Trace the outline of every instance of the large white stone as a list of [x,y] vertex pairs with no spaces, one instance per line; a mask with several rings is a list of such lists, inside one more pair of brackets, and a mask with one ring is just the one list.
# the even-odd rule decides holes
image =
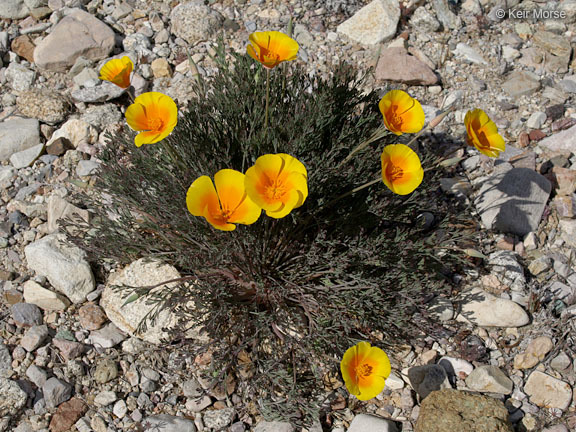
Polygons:
[[362,8],[350,18],[338,26],[337,31],[347,36],[351,39],[363,45],[375,45],[390,39],[395,35],[400,15],[400,9],[398,0],[375,0]]
[[34,119],[27,119],[17,118],[6,120],[0,123],[0,160],[8,159],[13,154],[30,148],[40,143],[40,133],[38,120]]
[[572,152],[576,152],[576,126],[573,126],[570,128],[562,131],[545,138],[539,142],[539,147],[543,147],[548,149],[554,151],[566,150]]
[[[102,306],[108,317],[118,328],[151,343],[158,344],[170,338],[169,332],[163,329],[171,330],[176,324],[176,316],[169,310],[165,309],[160,312],[153,324],[148,321],[146,330],[138,333],[138,327],[145,317],[155,307],[145,303],[146,298],[140,298],[125,305],[124,304],[133,292],[129,287],[143,287],[150,286],[181,277],[177,270],[173,266],[158,262],[146,262],[144,258],[130,264],[117,274],[111,275],[102,293],[100,305]],[[175,282],[154,289],[150,293],[157,293],[175,286]],[[124,286],[127,287],[116,291],[112,286]],[[191,336],[196,336],[193,331]]]
[[522,307],[513,301],[496,297],[478,288],[475,288],[466,292],[462,293],[460,300],[461,309],[456,318],[458,321],[471,322],[479,326],[488,327],[520,327],[529,323],[529,317]]
[[89,221],[89,213],[86,209],[81,209],[69,203],[65,200],[57,195],[49,196],[47,209],[48,215],[48,233],[52,233],[58,230],[58,221],[62,219],[78,217],[87,222]]
[[45,276],[53,287],[65,295],[74,303],[80,303],[84,301],[87,294],[95,289],[95,280],[89,265],[86,260],[86,253],[79,248],[65,242],[65,236],[61,234],[52,234],[26,246],[25,253],[29,268],[35,271],[38,275]]
[[23,292],[24,300],[28,303],[34,304],[44,310],[55,311],[65,310],[70,305],[70,301],[65,297],[59,294],[49,290],[43,287],[37,283],[31,280],[28,281],[23,284]]
[[359,414],[354,417],[347,432],[397,432],[397,426],[393,421],[389,420],[379,417],[367,414]]
[[572,400],[572,389],[569,384],[544,373],[539,371],[534,371],[529,376],[524,387],[524,391],[530,398],[531,402],[541,407],[550,408],[558,408],[564,410],[568,408]]

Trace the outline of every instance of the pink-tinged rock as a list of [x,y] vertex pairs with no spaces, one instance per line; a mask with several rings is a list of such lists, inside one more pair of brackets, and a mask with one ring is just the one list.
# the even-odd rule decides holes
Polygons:
[[108,320],[106,315],[103,310],[99,306],[92,303],[88,303],[80,308],[78,312],[79,316],[80,323],[82,327],[88,330],[97,330],[101,328],[104,323]]
[[576,171],[571,169],[554,166],[552,170],[554,177],[557,195],[562,196],[570,196],[575,192],[576,188]]
[[375,70],[375,79],[382,81],[390,81],[403,83],[411,85],[435,85],[440,81],[432,69],[424,63],[408,53],[404,47],[394,47],[383,50]]
[[101,21],[85,11],[78,9],[74,9],[61,20],[47,37],[38,44],[34,51],[34,60],[38,67],[49,70],[63,72],[73,65],[78,57],[82,56],[94,60],[100,60],[108,57],[115,45],[115,38],[113,30]]
[[553,204],[559,216],[563,218],[572,218],[576,217],[576,202],[573,195],[571,196],[558,196],[553,199]]
[[571,152],[576,152],[576,125],[569,128],[554,134],[546,138],[539,142],[539,147],[548,149],[553,151],[558,150],[567,150]]
[[52,342],[60,351],[63,356],[66,360],[70,360],[78,357],[84,353],[85,349],[84,344],[77,342],[71,341],[64,339],[53,339]]

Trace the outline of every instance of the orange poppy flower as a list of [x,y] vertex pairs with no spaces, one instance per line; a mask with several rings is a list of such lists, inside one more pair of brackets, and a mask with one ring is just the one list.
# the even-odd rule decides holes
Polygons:
[[475,109],[467,112],[464,121],[467,131],[467,141],[468,145],[474,146],[483,154],[490,157],[498,157],[501,152],[505,151],[505,142],[498,132],[498,128],[483,110],[479,109]]
[[340,364],[341,372],[348,391],[359,399],[364,401],[376,397],[384,388],[386,378],[391,374],[391,367],[389,359],[385,352],[379,348],[373,347],[367,342],[361,342],[356,345],[348,349],[344,355]]
[[385,95],[379,103],[379,108],[383,116],[383,120],[386,128],[396,135],[400,135],[403,133],[414,133],[418,132],[423,128],[425,121],[425,115],[421,104],[415,99],[409,96],[406,92],[399,90],[392,90]]
[[244,174],[231,169],[222,169],[214,175],[214,185],[208,176],[202,176],[195,180],[188,190],[186,197],[187,208],[192,215],[204,217],[214,228],[225,231],[233,231],[236,227],[235,223],[248,225],[256,222],[261,213],[261,209],[247,196],[244,184]]
[[135,138],[135,143],[138,148],[143,144],[150,144],[155,143],[167,137],[172,131],[177,123],[178,110],[174,101],[168,96],[158,92],[147,92],[137,97],[132,105],[127,108],[125,115],[128,124],[133,130],[141,132]]
[[419,186],[423,179],[424,174],[419,157],[414,151],[404,144],[387,145],[383,151],[381,156],[382,172],[382,178],[385,185],[396,194],[402,195],[406,195],[412,192]]
[[303,164],[295,158],[287,154],[267,154],[258,158],[253,166],[246,170],[245,183],[248,196],[259,206],[266,211],[267,215],[274,218],[281,218],[287,215],[295,208],[300,207],[308,196],[307,177],[307,171]]
[[113,59],[104,64],[100,71],[99,79],[109,81],[122,88],[127,88],[131,85],[130,78],[134,66],[131,60],[128,56],[124,56],[120,59]]
[[247,47],[247,53],[254,59],[261,63],[265,67],[272,69],[280,63],[284,61],[294,60],[297,56],[299,46],[296,41],[283,33],[276,31],[269,31],[265,32],[254,32],[249,37],[250,43]]

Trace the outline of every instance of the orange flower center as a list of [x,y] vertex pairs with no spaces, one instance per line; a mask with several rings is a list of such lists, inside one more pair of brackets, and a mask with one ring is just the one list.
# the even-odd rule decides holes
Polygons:
[[356,367],[355,370],[357,377],[367,377],[371,375],[373,370],[373,366],[366,364],[361,364]]
[[387,168],[386,170],[386,174],[390,182],[393,182],[403,177],[404,173],[403,169],[390,163]]
[[286,186],[281,182],[276,180],[271,184],[266,186],[265,191],[266,198],[270,200],[278,200],[282,198],[286,194],[287,190]]
[[151,131],[159,131],[163,129],[164,127],[164,123],[163,119],[155,117],[157,118],[150,119],[148,123],[150,132]]

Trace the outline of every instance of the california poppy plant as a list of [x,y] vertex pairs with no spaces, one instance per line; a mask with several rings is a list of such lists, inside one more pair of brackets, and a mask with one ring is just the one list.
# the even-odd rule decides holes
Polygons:
[[392,90],[385,95],[379,102],[379,108],[383,116],[383,120],[386,128],[396,135],[400,135],[403,133],[417,133],[423,128],[425,121],[425,115],[422,107],[420,103],[405,92],[400,90]]
[[249,35],[250,44],[247,47],[247,52],[251,57],[259,62],[265,67],[271,69],[275,67],[279,64],[284,61],[294,60],[297,56],[299,46],[296,41],[283,33],[276,31],[267,31],[265,32],[255,32]]
[[387,145],[383,151],[381,156],[382,172],[382,178],[385,185],[396,194],[402,195],[406,195],[412,192],[419,186],[423,179],[424,172],[422,168],[420,160],[417,154],[407,146],[402,144]]
[[359,399],[364,401],[376,397],[384,388],[386,378],[391,374],[391,367],[389,359],[385,352],[377,347],[373,347],[367,342],[361,342],[346,351],[340,364],[341,372],[348,391]]
[[305,166],[297,159],[287,154],[267,154],[258,158],[253,166],[246,170],[245,183],[248,196],[259,206],[266,211],[267,215],[274,218],[281,218],[287,215],[295,208],[300,207],[308,196],[307,173]]
[[475,109],[467,112],[464,121],[467,131],[467,141],[468,145],[474,146],[483,154],[490,157],[497,157],[501,152],[505,151],[505,142],[498,132],[498,128],[483,110],[479,109]]
[[236,227],[235,223],[248,225],[256,222],[261,213],[261,209],[247,196],[244,184],[244,174],[231,169],[222,169],[214,175],[214,185],[208,176],[202,176],[195,180],[188,190],[186,197],[187,208],[193,216],[204,217],[214,228],[225,231],[233,231]]
[[134,130],[140,132],[135,138],[135,143],[138,148],[144,144],[151,144],[160,141],[168,136],[177,124],[178,111],[175,102],[168,96],[158,92],[147,92],[137,97],[132,105],[127,108],[125,114],[128,125]]
[[134,66],[131,60],[128,56],[124,56],[120,59],[113,59],[104,64],[100,71],[99,79],[109,81],[122,88],[127,88],[131,85],[130,78]]

